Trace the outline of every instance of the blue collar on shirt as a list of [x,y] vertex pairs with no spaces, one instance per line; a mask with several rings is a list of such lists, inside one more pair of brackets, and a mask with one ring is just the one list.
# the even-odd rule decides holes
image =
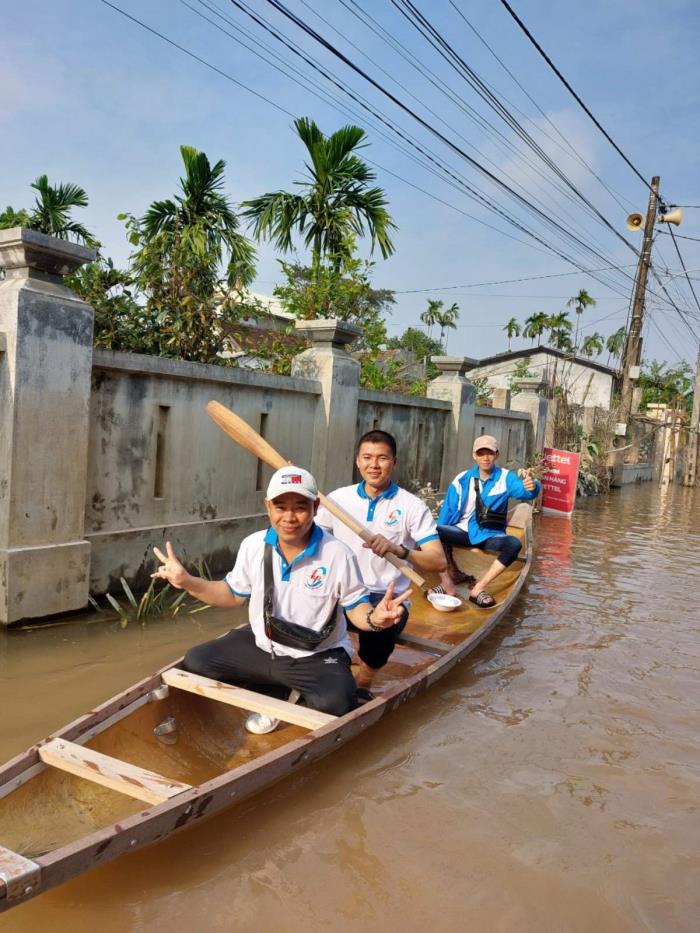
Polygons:
[[372,500],[367,493],[365,487],[365,480],[357,485],[356,491],[360,497],[368,501],[367,521],[372,521],[376,505],[383,499],[390,499],[396,496],[400,488],[397,483],[391,482],[388,487]]
[[264,538],[264,543],[272,545],[280,556],[281,564],[281,579],[286,582],[289,582],[291,571],[295,564],[308,557],[314,557],[318,549],[319,544],[323,536],[323,530],[314,523],[312,526],[310,537],[307,545],[305,549],[293,559],[291,563],[287,562],[279,547],[279,539],[278,534],[271,526],[267,531]]
[[489,485],[496,481],[502,470],[501,466],[495,465],[487,480],[482,480],[479,473],[479,468],[477,465],[470,470],[470,475],[478,479],[482,488],[486,488],[487,484]]

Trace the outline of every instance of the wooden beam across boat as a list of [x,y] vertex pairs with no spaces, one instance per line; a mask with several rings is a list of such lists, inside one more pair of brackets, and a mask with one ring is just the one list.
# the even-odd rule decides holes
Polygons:
[[250,711],[263,714],[313,731],[334,722],[338,718],[328,714],[217,681],[175,668],[171,668],[162,674],[163,681],[171,687],[182,689],[205,697]]
[[141,800],[154,804],[159,804],[184,791],[191,789],[191,785],[171,780],[161,775],[84,747],[63,739],[51,739],[39,748],[39,755],[44,763]]

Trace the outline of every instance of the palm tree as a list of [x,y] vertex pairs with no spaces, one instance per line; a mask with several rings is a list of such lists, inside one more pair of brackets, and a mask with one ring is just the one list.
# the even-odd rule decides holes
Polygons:
[[84,225],[70,219],[71,209],[78,207],[85,207],[89,204],[86,192],[79,186],[69,183],[61,183],[57,186],[50,186],[47,175],[41,175],[30,186],[38,192],[33,210],[29,216],[28,228],[65,240],[73,238],[90,246],[97,246],[97,241]]
[[608,352],[608,364],[611,357],[618,359],[622,352],[626,342],[627,333],[626,329],[623,325],[615,332],[608,337],[606,343],[606,348]]
[[338,272],[350,256],[355,237],[369,233],[373,250],[377,244],[384,259],[395,252],[390,233],[396,228],[387,210],[384,192],[380,187],[369,187],[376,176],[355,152],[365,144],[366,133],[359,126],[346,125],[326,138],[313,120],[299,117],[294,123],[297,134],[306,147],[309,158],[307,180],[295,182],[302,190],[301,194],[282,191],[270,192],[242,204],[244,216],[250,219],[256,239],[270,239],[281,252],[292,250],[292,236],[295,231],[304,237],[305,246],[311,249],[313,273],[317,276],[322,260],[329,259],[333,268]]
[[581,346],[581,353],[590,358],[594,354],[599,355],[605,346],[604,339],[601,334],[595,332],[584,339]]
[[548,316],[547,320],[546,329],[549,333],[550,343],[552,343],[560,349],[559,343],[566,342],[563,338],[566,337],[566,340],[570,343],[569,335],[573,326],[569,318],[568,313],[564,311],[559,312]]
[[180,180],[182,195],[152,203],[141,220],[140,227],[144,242],[149,243],[159,240],[163,248],[163,257],[165,261],[175,246],[189,252],[199,260],[205,260],[217,266],[222,262],[226,253],[227,281],[232,286],[248,285],[254,278],[255,248],[238,230],[239,222],[227,197],[223,194],[225,161],[220,159],[212,166],[204,152],[198,152],[195,148],[182,145],[180,149],[185,168],[185,175]]
[[508,353],[511,349],[511,341],[513,337],[519,337],[521,334],[521,329],[519,324],[513,316],[507,323],[503,329],[506,332],[508,341]]
[[548,326],[549,316],[543,312],[537,312],[526,319],[524,327],[522,331],[523,336],[530,339],[533,344],[535,339],[543,334],[547,330]]
[[15,211],[11,206],[7,206],[5,210],[0,213],[0,229],[7,229],[15,227],[21,227],[28,228],[30,223],[30,216],[27,210],[22,209]]
[[567,307],[574,307],[577,315],[576,324],[576,329],[574,339],[574,345],[578,346],[578,337],[580,322],[580,318],[584,310],[588,307],[595,307],[598,302],[590,296],[585,289],[581,289],[578,294],[567,300]]
[[444,306],[442,300],[428,299],[428,308],[420,315],[420,319],[428,328],[428,338],[431,338],[432,327],[437,323],[441,308]]
[[441,329],[440,334],[440,343],[444,343],[445,351],[447,351],[447,342],[449,338],[445,338],[446,331],[449,329],[456,329],[456,321],[459,316],[459,309],[458,304],[454,303],[443,312],[439,310],[436,316],[436,323],[438,323]]

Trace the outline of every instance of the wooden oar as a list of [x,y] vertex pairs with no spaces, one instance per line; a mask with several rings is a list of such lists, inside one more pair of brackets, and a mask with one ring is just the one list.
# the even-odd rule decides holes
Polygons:
[[[228,408],[217,401],[212,400],[206,405],[206,410],[211,419],[226,433],[239,444],[255,456],[275,469],[287,466],[288,461],[242,419]],[[319,499],[326,509],[348,527],[364,541],[369,542],[373,536],[369,530],[362,525],[335,503],[319,492]],[[422,590],[426,589],[426,581],[408,565],[392,554],[387,554],[384,558]]]

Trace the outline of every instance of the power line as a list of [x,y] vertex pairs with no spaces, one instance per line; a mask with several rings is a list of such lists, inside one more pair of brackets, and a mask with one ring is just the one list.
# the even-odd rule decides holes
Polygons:
[[651,189],[651,185],[625,154],[600,123],[573,88],[516,13],[506,0],[499,0],[504,7],[539,53],[544,59],[580,106],[608,141],[647,188]]
[[295,115],[270,99],[241,82],[209,62],[179,44],[107,0],[99,0],[104,4],[128,19],[140,26],[206,67],[243,89],[282,112],[294,119]]
[[[422,126],[495,184],[559,232],[563,234],[588,252],[605,261],[610,261],[599,252],[591,247],[570,231],[563,227],[496,176],[468,154],[389,91],[376,81],[322,36],[277,0],[266,0],[270,5],[364,79]],[[579,264],[575,262],[522,226],[514,223],[513,219],[508,217],[509,222],[544,244],[567,261],[580,268]],[[460,183],[479,199],[497,213],[504,214],[494,204],[481,196],[463,182]],[[391,125],[394,132],[433,161],[425,151],[396,127]],[[234,5],[260,24],[260,19],[237,0],[228,0]],[[369,105],[355,97],[344,85],[341,89],[368,110],[378,116]],[[314,63],[312,66],[323,73],[322,69]],[[628,248],[635,250],[623,239]],[[302,55],[296,48],[296,54]]]
[[578,275],[585,271],[588,274],[612,269],[629,268],[629,266],[607,266],[599,269],[589,270],[580,270],[516,278],[507,280],[491,281],[439,287],[404,290],[395,291],[396,294],[403,294],[450,290],[464,288],[481,287],[510,284],[545,279]]
[[679,248],[673,231],[669,226],[669,231],[686,279],[694,299],[696,305],[700,312],[700,303],[689,275],[686,266]]
[[677,238],[698,242],[700,242],[700,237],[694,237],[686,235],[672,234],[670,229],[667,231],[663,230],[657,231],[665,235],[673,235]]
[[[511,78],[540,114],[558,135],[573,157],[592,174],[623,210],[627,209],[616,193],[595,171],[590,165],[576,150],[552,120],[493,49],[453,0],[449,0],[450,4],[476,36]],[[548,134],[545,135],[564,151],[564,147]]]

